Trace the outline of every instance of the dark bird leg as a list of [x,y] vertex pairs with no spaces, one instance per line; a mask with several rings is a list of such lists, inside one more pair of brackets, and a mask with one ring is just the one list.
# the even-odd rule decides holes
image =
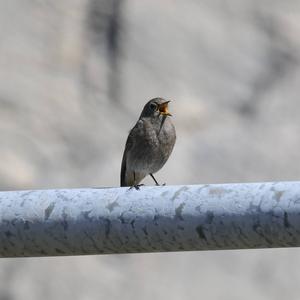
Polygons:
[[[152,173],[150,173],[150,175],[154,181],[156,185],[156,186],[160,186],[160,185],[157,181]],[[164,184],[166,183],[162,184],[162,186],[166,185]]]

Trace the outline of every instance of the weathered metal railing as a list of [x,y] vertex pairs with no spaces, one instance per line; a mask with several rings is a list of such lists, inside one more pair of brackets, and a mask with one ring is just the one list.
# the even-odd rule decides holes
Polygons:
[[274,247],[293,247],[300,246],[300,182],[279,182],[272,183],[197,185],[175,186],[143,187],[139,190],[125,188],[79,189],[20,191],[0,192],[0,257],[43,256],[146,252],[257,248]]

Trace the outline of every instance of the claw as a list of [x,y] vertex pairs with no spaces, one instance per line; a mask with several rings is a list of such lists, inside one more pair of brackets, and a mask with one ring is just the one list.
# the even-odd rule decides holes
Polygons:
[[138,185],[134,185],[129,188],[129,190],[133,189],[134,187],[136,190],[140,190],[140,187],[145,185],[143,184],[136,184]]

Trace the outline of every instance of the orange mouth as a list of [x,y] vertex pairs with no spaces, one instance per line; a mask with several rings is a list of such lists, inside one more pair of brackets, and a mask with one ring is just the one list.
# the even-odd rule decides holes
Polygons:
[[171,101],[167,101],[159,105],[159,110],[160,114],[168,116],[173,116],[169,113],[168,108],[168,103]]

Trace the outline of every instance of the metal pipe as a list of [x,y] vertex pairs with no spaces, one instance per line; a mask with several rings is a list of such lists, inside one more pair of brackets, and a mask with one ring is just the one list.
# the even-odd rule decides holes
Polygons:
[[276,183],[257,183],[143,187],[139,190],[124,188],[41,190],[0,192],[0,257],[44,256],[123,253],[227,249],[266,248],[273,247],[300,247],[300,182],[278,182]]

